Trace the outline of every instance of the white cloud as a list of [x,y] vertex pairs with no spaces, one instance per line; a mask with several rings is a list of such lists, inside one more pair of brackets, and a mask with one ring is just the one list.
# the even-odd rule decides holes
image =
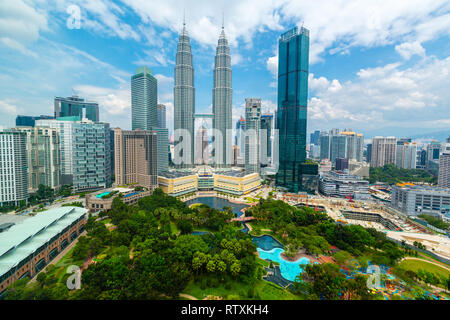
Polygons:
[[278,70],[278,55],[276,55],[268,58],[266,64],[267,68],[272,74],[275,78],[277,78]]
[[422,57],[426,56],[425,50],[419,42],[406,42],[395,46],[395,50],[405,59],[408,60],[414,55],[418,55]]
[[0,100],[0,114],[14,115],[14,116],[18,114],[18,113],[22,111],[22,109],[4,100]]
[[308,116],[313,127],[322,128],[332,126],[350,127],[361,130],[368,129],[374,129],[389,125],[396,126],[407,124],[421,123],[422,128],[427,125],[444,127],[445,123],[437,121],[448,114],[448,103],[450,96],[448,89],[450,85],[450,57],[442,60],[434,58],[426,58],[426,63],[422,62],[410,68],[402,70],[400,64],[389,64],[382,67],[362,69],[357,74],[356,80],[342,83],[335,79],[331,81],[323,77],[315,78],[314,74],[310,74],[310,82],[311,97],[308,104]]
[[36,54],[30,50],[26,48],[26,45],[37,40],[41,31],[48,31],[47,18],[44,13],[40,12],[21,0],[2,0],[0,3],[0,39],[2,44],[29,56],[36,56]]

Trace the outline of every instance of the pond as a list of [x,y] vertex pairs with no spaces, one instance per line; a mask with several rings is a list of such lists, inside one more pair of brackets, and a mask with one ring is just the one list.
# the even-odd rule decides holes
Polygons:
[[198,203],[205,204],[212,208],[216,209],[221,210],[225,207],[230,207],[235,215],[239,217],[244,213],[240,211],[240,210],[246,207],[248,207],[249,206],[245,204],[233,203],[226,199],[215,197],[197,197],[199,198],[192,199],[185,202],[187,206]]

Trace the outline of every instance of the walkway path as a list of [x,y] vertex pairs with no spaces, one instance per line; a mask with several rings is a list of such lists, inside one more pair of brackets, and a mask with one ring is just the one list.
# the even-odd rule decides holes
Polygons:
[[199,300],[199,299],[193,296],[188,294],[180,293],[179,296],[180,297],[186,298],[190,300]]
[[401,260],[401,261],[406,260],[416,260],[429,263],[438,266],[447,270],[448,271],[450,271],[450,268],[441,264],[427,260],[419,258],[411,257],[406,257]]

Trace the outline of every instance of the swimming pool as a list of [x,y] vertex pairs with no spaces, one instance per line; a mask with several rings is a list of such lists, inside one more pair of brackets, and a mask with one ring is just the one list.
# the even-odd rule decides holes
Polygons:
[[252,236],[252,240],[255,245],[263,250],[268,251],[269,251],[275,248],[284,248],[282,247],[284,246],[271,236],[269,235],[258,236]]
[[96,195],[96,198],[103,198],[101,197],[109,194],[112,192],[106,192]]
[[276,262],[280,263],[280,268],[281,274],[284,278],[291,281],[295,281],[296,276],[300,274],[303,270],[304,266],[310,262],[309,258],[303,257],[296,261],[287,261],[282,258],[280,254],[284,252],[284,249],[280,248],[274,248],[268,251],[262,249],[258,247],[257,250],[259,254],[262,259],[267,259]]

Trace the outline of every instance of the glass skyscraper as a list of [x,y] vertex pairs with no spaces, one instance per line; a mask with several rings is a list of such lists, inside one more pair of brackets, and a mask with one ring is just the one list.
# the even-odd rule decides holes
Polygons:
[[259,152],[260,144],[261,111],[261,99],[257,98],[245,98],[246,104],[245,110],[246,118],[246,129],[247,135],[245,135],[245,170],[249,173],[255,172],[260,173],[260,156]]
[[136,69],[136,74],[131,77],[131,95],[132,117],[132,130],[138,129],[145,130],[151,130],[150,127],[158,127],[157,108],[157,79],[152,75],[152,71],[144,66]]
[[229,46],[224,31],[224,26],[220,34],[216,51],[214,73],[213,99],[212,108],[214,116],[213,123],[213,128],[219,131],[222,135],[222,147],[217,146],[214,151],[215,165],[219,167],[231,167],[232,159],[232,88],[232,82],[231,59]]
[[[74,95],[75,96],[65,98],[61,97],[55,97],[54,104],[54,108],[55,118],[64,117],[69,117],[74,116],[82,118],[86,118],[94,122],[99,122],[99,108],[98,103],[85,101],[84,99]],[[45,119],[44,117],[40,119]]]
[[166,106],[163,104],[158,104],[157,107],[158,126],[160,128],[166,128]]
[[176,129],[183,129],[188,131],[190,135],[190,143],[191,145],[189,150],[183,150],[184,154],[182,155],[175,155],[178,163],[182,159],[186,159],[186,163],[181,166],[191,166],[194,162],[194,125],[195,103],[194,71],[193,64],[193,56],[191,50],[190,39],[185,26],[183,22],[183,28],[179,38],[179,42],[177,47],[175,71],[174,102],[174,116],[175,144],[177,144],[180,140]]
[[309,54],[309,30],[295,27],[281,35],[279,39],[278,82],[278,105],[276,117],[276,128],[279,132],[279,168],[276,177],[276,184],[295,192],[302,190],[301,181],[301,165],[306,159],[307,104],[308,82]]

